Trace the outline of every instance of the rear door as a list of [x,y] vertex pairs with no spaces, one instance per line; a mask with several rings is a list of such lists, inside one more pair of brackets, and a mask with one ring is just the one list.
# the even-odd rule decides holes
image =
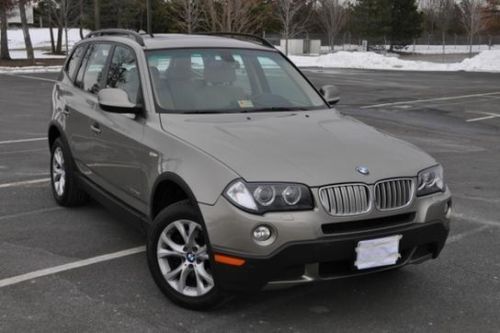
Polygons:
[[[154,161],[149,155],[149,150],[142,145],[142,141],[145,127],[145,113],[137,115],[116,114],[103,111],[97,105],[97,111],[92,124],[93,128],[98,128],[99,133],[95,135],[92,169],[96,176],[96,183],[119,199],[126,202],[137,210],[145,212],[147,197],[146,174],[148,161]],[[117,44],[114,49],[105,78],[105,87],[123,89],[127,94],[130,102],[136,105],[143,105],[142,92],[139,72],[135,52],[125,45]]]

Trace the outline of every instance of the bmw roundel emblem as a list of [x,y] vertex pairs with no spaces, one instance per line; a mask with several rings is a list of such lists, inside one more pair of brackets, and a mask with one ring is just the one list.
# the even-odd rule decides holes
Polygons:
[[363,175],[369,175],[370,173],[369,169],[366,167],[362,166],[358,166],[356,169],[357,172]]

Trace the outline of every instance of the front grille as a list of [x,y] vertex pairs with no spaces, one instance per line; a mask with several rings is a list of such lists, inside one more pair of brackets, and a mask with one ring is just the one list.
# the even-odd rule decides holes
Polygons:
[[413,180],[409,178],[405,178],[403,179],[397,179],[382,181],[376,184],[374,189],[375,195],[375,202],[378,209],[382,211],[392,210],[402,208],[409,204],[413,197],[414,188],[413,184]]
[[338,185],[321,188],[319,192],[321,202],[323,206],[331,215],[338,216],[348,216],[362,214],[368,212],[370,209],[371,204],[370,191],[367,185],[361,184],[348,184],[344,185]]

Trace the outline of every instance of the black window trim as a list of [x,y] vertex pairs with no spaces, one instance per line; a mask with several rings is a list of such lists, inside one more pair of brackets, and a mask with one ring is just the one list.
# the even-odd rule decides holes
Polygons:
[[[77,45],[72,51],[64,67],[64,71],[72,84],[74,85],[74,82],[79,71],[86,54],[88,48],[90,43],[84,43]],[[69,69],[69,65],[74,56],[76,52],[79,48],[83,48],[83,55],[76,65],[77,67],[73,76],[73,77],[70,76]]]
[[139,82],[139,96],[137,96],[137,102],[138,100],[137,107],[143,107],[144,103],[144,97],[143,84],[141,78],[141,72],[138,59],[137,54],[133,48],[126,44],[121,42],[111,42],[113,45],[107,60],[103,75],[103,81],[101,85],[101,89],[106,87],[109,71],[110,66],[112,62],[115,50],[118,46],[122,47],[131,51],[135,59],[137,71]]

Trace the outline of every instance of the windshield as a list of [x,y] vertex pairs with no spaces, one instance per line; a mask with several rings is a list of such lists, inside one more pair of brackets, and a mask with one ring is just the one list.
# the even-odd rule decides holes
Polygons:
[[327,107],[324,101],[302,76],[280,53],[254,50],[230,49],[186,49],[182,50],[157,50],[148,52],[147,57],[156,100],[160,112],[167,113],[215,113],[302,110],[322,109]]

